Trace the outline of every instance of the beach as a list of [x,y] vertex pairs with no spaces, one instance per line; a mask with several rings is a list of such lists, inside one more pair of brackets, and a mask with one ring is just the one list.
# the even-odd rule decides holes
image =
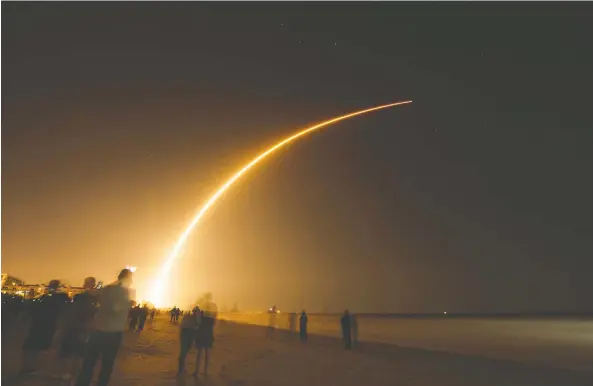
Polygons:
[[[209,376],[192,377],[195,350],[188,355],[187,374],[177,378],[178,326],[170,324],[166,317],[159,317],[141,333],[127,332],[114,370],[111,385],[117,386],[198,385],[225,385],[229,386],[250,385],[283,385],[287,386],[318,385],[397,385],[410,386],[499,385],[590,386],[593,382],[593,372],[565,369],[539,364],[488,358],[475,355],[463,355],[431,350],[399,347],[392,344],[365,342],[353,351],[344,350],[339,340],[331,336],[311,335],[308,343],[302,344],[295,335],[283,330],[278,330],[273,340],[265,340],[265,327],[220,320],[216,326],[216,338],[212,356]],[[43,376],[32,377],[18,384],[12,377],[20,362],[20,346],[24,332],[23,324],[15,324],[8,333],[9,326],[3,325],[2,342],[2,385],[60,385],[59,381]],[[54,351],[47,353],[42,372],[51,374],[55,357]]]
[[[374,314],[368,315],[358,315],[359,339],[363,342],[382,343],[400,346],[441,351],[538,364],[567,369],[593,372],[593,318],[589,317],[475,317],[445,316],[399,316]],[[341,315],[321,314],[311,314],[309,318],[309,331],[313,334],[339,338],[341,334],[338,321]],[[268,324],[268,316],[264,313],[230,313],[219,316],[236,322],[263,326]],[[288,329],[288,314],[280,314],[277,323],[279,328]]]

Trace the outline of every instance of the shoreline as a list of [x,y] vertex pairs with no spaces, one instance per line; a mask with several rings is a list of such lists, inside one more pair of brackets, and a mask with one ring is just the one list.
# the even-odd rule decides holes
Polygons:
[[[476,355],[466,355],[420,348],[410,348],[387,343],[362,342],[353,350],[344,350],[340,338],[310,333],[308,343],[300,343],[298,335],[282,329],[277,329],[274,339],[265,339],[266,327],[219,319],[215,328],[215,340],[209,377],[195,380],[191,377],[196,350],[190,352],[187,362],[187,376],[176,377],[179,342],[179,326],[168,322],[166,317],[160,316],[141,333],[126,332],[123,345],[119,354],[110,386],[148,386],[185,385],[266,386],[339,385],[344,386],[373,385],[430,386],[522,386],[527,385],[550,386],[588,386],[593,384],[593,372],[557,368],[541,364],[525,363],[504,359],[494,359]],[[17,369],[24,330],[23,324],[13,324],[14,332],[4,331],[8,326],[3,323],[2,356],[2,382],[10,384],[8,376]],[[54,344],[53,350],[47,354],[46,368],[51,370],[58,344]],[[48,384],[42,383],[26,383],[32,385]]]

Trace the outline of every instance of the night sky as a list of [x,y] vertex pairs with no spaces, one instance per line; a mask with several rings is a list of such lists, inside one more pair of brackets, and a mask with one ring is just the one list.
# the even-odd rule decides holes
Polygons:
[[184,306],[209,289],[220,306],[260,309],[276,304],[281,310],[337,311],[428,312],[584,311],[593,309],[593,7],[584,3],[473,4],[337,3],[3,3],[2,13],[2,270],[36,284],[58,277],[76,286],[89,274],[109,283],[126,263],[138,266],[136,285],[142,293],[175,240],[201,204],[238,167],[268,145],[299,128],[346,112],[409,98],[415,103],[347,121],[295,144],[244,178],[206,217],[191,237],[174,273],[170,299]]

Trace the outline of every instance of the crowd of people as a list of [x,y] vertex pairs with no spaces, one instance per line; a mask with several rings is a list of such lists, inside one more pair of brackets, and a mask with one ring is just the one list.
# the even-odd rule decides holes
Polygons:
[[[20,376],[24,377],[36,374],[40,367],[41,354],[50,350],[54,341],[58,342],[58,364],[59,377],[69,384],[77,386],[90,386],[97,362],[102,359],[96,386],[107,386],[120,348],[125,330],[142,332],[147,321],[153,321],[158,312],[154,307],[135,305],[130,298],[130,289],[133,273],[128,269],[124,269],[119,274],[115,282],[100,289],[96,289],[96,279],[90,276],[84,280],[83,292],[70,299],[67,294],[59,291],[60,284],[59,280],[51,280],[47,287],[47,293],[33,301],[29,314],[30,322],[28,333],[23,345],[23,355]],[[193,343],[198,351],[194,375],[198,376],[199,364],[204,356],[204,373],[208,372],[209,351],[212,347],[214,339],[213,327],[217,316],[214,303],[205,304],[205,311],[196,306],[191,312],[186,312],[180,326],[180,343],[181,349],[178,372],[183,372],[186,357]],[[20,319],[22,312],[22,301],[8,297],[2,301],[7,307],[3,310]],[[182,312],[176,306],[171,313],[171,321],[177,323]],[[58,339],[54,339],[59,330]]]
[[130,322],[129,327],[130,331],[143,332],[147,319],[152,322],[157,312],[156,308],[149,309],[145,303],[142,307],[140,305],[136,305],[129,310],[129,316]]
[[[31,322],[28,334],[24,342],[21,376],[33,375],[39,367],[41,353],[50,349],[57,331],[61,330],[59,342],[59,371],[62,379],[76,386],[90,386],[95,368],[101,357],[101,367],[96,386],[107,386],[109,382],[126,327],[129,331],[143,332],[147,319],[152,322],[159,310],[147,306],[133,305],[129,289],[132,283],[132,272],[124,268],[119,274],[115,282],[97,290],[95,278],[89,277],[84,280],[83,292],[70,299],[67,294],[58,291],[60,284],[58,280],[52,280],[48,286],[48,292],[36,300],[35,305],[30,309]],[[180,349],[177,371],[179,375],[184,374],[187,355],[194,345],[197,352],[193,375],[197,377],[204,358],[203,374],[207,374],[211,350],[214,342],[214,328],[217,317],[216,305],[211,301],[211,293],[200,300],[200,305],[185,313],[175,306],[169,312],[171,324],[178,324],[181,316],[179,341]],[[358,334],[356,319],[346,310],[341,319],[342,337],[346,349],[352,348]],[[274,305],[269,311],[269,323],[266,332],[266,338],[274,339],[279,311]],[[299,334],[301,342],[308,342],[308,314],[303,310],[299,319]],[[289,332],[296,332],[297,324],[297,313],[289,313],[288,318]],[[18,315],[22,311],[22,305],[5,303],[9,306],[5,310]]]
[[120,347],[131,304],[129,294],[129,288],[132,283],[132,271],[125,269],[120,272],[117,281],[96,291],[96,279],[90,276],[84,280],[83,292],[70,299],[67,294],[59,291],[60,284],[59,280],[51,280],[47,287],[47,293],[35,299],[30,311],[31,322],[28,333],[23,345],[23,355],[20,376],[34,375],[40,367],[41,354],[50,349],[58,330],[60,331],[58,342],[59,362],[58,369],[62,378],[70,383],[74,380],[74,375],[78,373],[76,385],[85,386],[90,385],[94,368],[100,357],[102,363],[97,385],[104,386],[108,384],[118,351]]

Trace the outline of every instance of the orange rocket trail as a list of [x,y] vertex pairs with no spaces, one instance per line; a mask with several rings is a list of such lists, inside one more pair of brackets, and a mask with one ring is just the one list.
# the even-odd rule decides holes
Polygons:
[[157,306],[163,306],[163,298],[170,270],[188,236],[203,216],[224,193],[244,174],[263,160],[273,153],[294,141],[306,135],[330,125],[345,120],[361,115],[384,109],[411,103],[413,102],[409,100],[382,105],[354,112],[330,119],[303,129],[273,145],[258,155],[226,181],[206,202],[197,213],[185,230],[180,236],[175,245],[172,251],[168,256],[160,270],[159,277],[152,287],[152,295],[149,300]]

